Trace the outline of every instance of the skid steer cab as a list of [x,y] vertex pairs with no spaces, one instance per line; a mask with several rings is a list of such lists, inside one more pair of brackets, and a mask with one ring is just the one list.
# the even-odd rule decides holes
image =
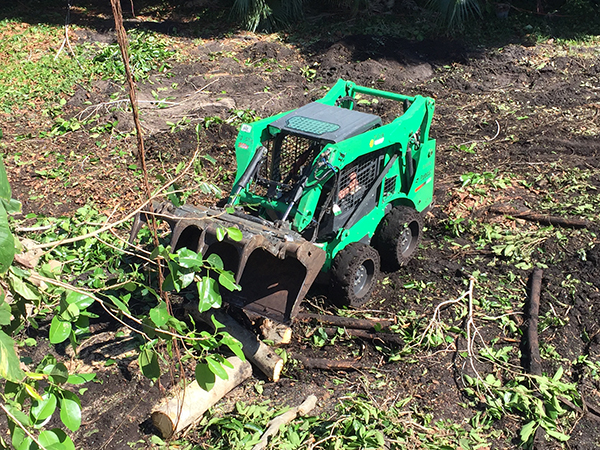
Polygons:
[[[236,142],[237,175],[225,209],[183,206],[178,209],[169,204],[162,204],[156,213],[167,217],[172,229],[172,246],[175,250],[184,247],[201,253],[206,257],[214,253],[220,256],[226,269],[231,270],[242,291],[222,292],[223,298],[231,304],[282,322],[288,322],[297,314],[301,302],[320,271],[330,275],[330,300],[339,305],[360,306],[369,299],[381,267],[387,270],[394,270],[406,264],[416,251],[422,238],[422,214],[432,204],[436,141],[428,137],[434,110],[434,99],[418,96],[412,97],[360,86],[340,79],[323,98],[294,110],[241,126]],[[376,115],[360,111],[360,103],[371,103],[371,97],[399,101],[399,117],[386,124]],[[219,228],[234,226],[242,232],[242,239],[236,241],[216,235]],[[142,213],[134,225],[133,236],[146,216]]]

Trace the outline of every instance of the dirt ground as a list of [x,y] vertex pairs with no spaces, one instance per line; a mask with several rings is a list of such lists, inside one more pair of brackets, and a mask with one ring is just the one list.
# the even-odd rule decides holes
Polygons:
[[[303,45],[266,36],[244,33],[219,40],[178,40],[181,49],[196,58],[193,63],[173,63],[167,74],[155,74],[139,86],[145,139],[151,174],[171,173],[180,161],[187,162],[197,148],[194,125],[203,122],[199,145],[199,170],[185,181],[193,187],[200,181],[215,182],[225,193],[233,182],[235,128],[227,123],[208,124],[207,117],[231,118],[231,111],[254,111],[262,117],[300,106],[321,96],[339,77],[364,85],[410,95],[426,95],[437,100],[432,134],[437,140],[435,207],[427,216],[425,238],[417,258],[397,273],[383,273],[373,298],[362,313],[389,318],[406,309],[422,320],[429,320],[437,303],[461,296],[472,273],[486,274],[475,285],[474,296],[482,302],[504,292],[494,286],[512,279],[511,291],[523,296],[510,299],[521,322],[531,265],[518,269],[510,259],[491,251],[491,245],[475,246],[473,228],[457,229],[462,225],[496,224],[531,231],[541,226],[490,212],[490,206],[497,205],[576,218],[597,219],[599,204],[593,202],[588,210],[576,210],[572,198],[596,195],[600,185],[600,164],[598,139],[600,100],[600,48],[560,45],[550,42],[529,47],[513,44],[501,48],[472,50],[453,40],[413,42],[390,37],[363,35],[336,37]],[[476,414],[478,405],[466,406],[455,345],[439,351],[420,350],[408,357],[388,362],[393,350],[374,342],[356,340],[318,348],[309,344],[315,325],[296,323],[289,353],[331,358],[354,357],[378,370],[341,373],[302,369],[301,364],[289,364],[283,380],[277,384],[265,382],[262,396],[254,388],[261,376],[234,391],[231,398],[252,401],[271,398],[275,404],[297,404],[311,391],[321,397],[319,412],[332,409],[339,397],[350,391],[366,393],[383,407],[399,395],[435,417],[459,422]],[[15,197],[23,202],[24,213],[67,214],[89,201],[102,210],[123,214],[142,197],[139,180],[129,167],[135,143],[131,138],[117,140],[106,134],[93,138],[81,131],[54,138],[16,141],[10,138],[32,131],[31,118],[23,116],[5,125],[4,134],[8,156],[5,160]],[[572,363],[584,354],[596,362],[600,356],[600,259],[597,230],[563,230],[568,240],[549,238],[534,246],[529,262],[545,264],[540,316],[557,318],[541,330],[540,341],[560,355],[560,359],[544,356],[543,370],[552,375],[561,364],[569,381],[578,382],[579,393],[591,409],[600,410],[600,382],[584,375],[583,366]],[[153,432],[148,422],[150,407],[163,393],[140,375],[135,360],[126,356],[107,368],[103,363],[114,343],[116,331],[107,320],[94,324],[97,341],[72,364],[96,369],[101,383],[92,384],[82,397],[84,424],[74,437],[79,449],[109,449],[145,448]],[[100,114],[99,124],[118,119],[117,130],[132,129],[128,113],[101,105],[123,89],[113,82],[99,82],[92,90],[80,89],[67,101],[70,115]],[[591,449],[600,447],[600,422],[582,412],[574,422],[568,449]],[[487,188],[484,196],[461,188],[461,174],[492,172],[493,178],[517,180],[504,187]],[[523,424],[511,415],[494,426],[505,433],[494,442],[494,448],[516,448],[518,442],[508,440]],[[401,105],[385,100],[367,107],[388,122],[399,114]],[[500,326],[481,324],[482,337],[519,347]],[[317,290],[305,301],[304,310],[334,312]],[[36,175],[36,170],[62,167],[71,174],[65,183]],[[582,189],[576,183],[558,184],[558,179],[579,170],[592,174]],[[90,29],[78,32],[79,40],[105,41],[106,35]],[[189,203],[214,203],[214,196],[193,193]],[[52,149],[68,157],[61,163],[43,156]],[[17,165],[10,156],[19,153],[32,163]],[[461,326],[461,321],[444,310],[443,319]],[[168,107],[156,107],[158,88]],[[203,437],[192,432],[187,439],[201,444]]]

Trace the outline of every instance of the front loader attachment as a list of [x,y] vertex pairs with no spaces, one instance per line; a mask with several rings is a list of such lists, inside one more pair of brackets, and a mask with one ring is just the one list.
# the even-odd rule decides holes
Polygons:
[[[205,258],[216,253],[222,260],[225,269],[233,272],[237,283],[242,287],[241,291],[232,292],[222,289],[222,298],[230,304],[283,323],[288,322],[297,314],[301,302],[324,264],[326,257],[324,250],[312,244],[293,231],[275,228],[270,224],[262,219],[237,213],[231,214],[219,209],[185,206],[177,208],[170,203],[164,203],[154,208],[154,215],[170,224],[172,231],[171,247],[175,251],[184,247],[199,253]],[[242,239],[237,242],[226,236],[219,241],[218,234],[222,237],[218,230],[236,226],[242,233]],[[149,212],[138,214],[130,236],[135,237],[143,223],[147,221]]]

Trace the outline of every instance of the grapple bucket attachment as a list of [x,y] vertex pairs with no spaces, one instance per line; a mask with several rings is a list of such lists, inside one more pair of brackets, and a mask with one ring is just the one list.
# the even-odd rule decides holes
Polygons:
[[[237,283],[242,287],[241,291],[231,292],[221,288],[222,298],[230,304],[284,323],[290,321],[297,313],[301,302],[320,271],[326,258],[325,252],[292,231],[273,228],[266,221],[250,216],[229,214],[222,210],[187,206],[176,208],[169,202],[154,208],[154,214],[159,218],[165,220],[171,225],[172,233],[171,245],[174,251],[184,247],[202,254],[205,258],[212,254],[220,255],[225,269],[233,272]],[[239,242],[226,237],[220,241],[217,237],[217,229],[232,227],[240,228],[243,237]],[[132,237],[136,235],[146,218],[146,214],[142,214],[137,217],[132,230]]]

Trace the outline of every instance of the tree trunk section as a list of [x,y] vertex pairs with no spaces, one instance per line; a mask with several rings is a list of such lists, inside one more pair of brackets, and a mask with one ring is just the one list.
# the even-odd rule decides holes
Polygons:
[[203,390],[195,380],[184,388],[178,386],[174,388],[169,396],[158,403],[153,410],[151,417],[154,425],[159,431],[163,438],[167,439],[180,432],[189,426],[197,422],[208,409],[215,404],[229,392],[252,375],[252,369],[249,361],[243,361],[234,356],[227,359],[235,367],[231,368],[224,366],[228,376],[227,380],[216,377],[215,384],[210,391]]
[[276,354],[270,347],[259,340],[256,335],[242,326],[228,314],[218,309],[212,309],[206,313],[201,313],[190,307],[188,311],[194,318],[202,321],[212,327],[215,327],[210,316],[214,315],[215,319],[224,325],[227,332],[242,343],[242,349],[246,358],[273,382],[278,382],[283,366],[283,359]]

